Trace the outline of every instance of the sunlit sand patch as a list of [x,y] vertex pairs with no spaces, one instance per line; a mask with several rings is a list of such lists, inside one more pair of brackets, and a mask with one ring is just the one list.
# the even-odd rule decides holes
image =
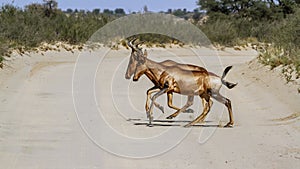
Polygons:
[[33,74],[35,74],[42,69],[49,66],[54,66],[62,64],[71,63],[76,63],[74,62],[39,62],[35,64],[30,71],[30,75],[29,76],[31,77],[35,75]]
[[287,121],[291,120],[296,119],[300,116],[300,112],[295,112],[297,113],[294,113],[288,116],[282,118],[274,119],[271,121],[280,122]]
[[270,120],[277,123],[273,124],[269,124],[272,125],[276,125],[274,126],[281,125],[287,125],[292,124],[298,121],[300,121],[300,112],[295,112],[297,113],[292,113],[291,115],[284,117]]

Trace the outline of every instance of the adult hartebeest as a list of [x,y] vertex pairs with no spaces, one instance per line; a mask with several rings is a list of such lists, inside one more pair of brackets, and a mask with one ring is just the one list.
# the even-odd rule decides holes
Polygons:
[[[147,55],[146,49],[144,52],[137,46],[140,44],[137,44],[133,45],[133,42],[137,39],[133,39],[135,40],[129,41],[128,46],[132,49],[130,58],[128,66],[126,71],[125,76],[126,79],[130,79],[132,75],[133,75],[136,68],[136,66],[138,62],[138,56],[141,56],[146,57]],[[159,91],[158,79],[150,73],[146,74],[146,76],[153,82],[154,86],[151,88],[147,90],[147,98],[145,108],[147,112],[149,110],[149,106],[151,95],[152,94]],[[171,60],[167,60],[158,63],[167,66],[172,66],[176,65],[181,68],[183,69],[194,70],[206,70],[202,68],[192,65],[180,64]],[[178,111],[181,109],[173,105],[173,93],[171,92],[167,94],[168,104],[169,107]],[[156,102],[153,102],[156,107],[158,107],[164,114],[164,109],[161,105]],[[188,108],[187,112],[192,112],[193,110]],[[170,118],[172,117],[167,117]]]
[[[147,57],[147,53],[142,51],[143,50],[138,47],[139,44],[133,44],[136,39],[129,41],[128,46],[132,49],[130,58],[128,66],[125,74],[125,78],[128,79],[132,76],[136,68],[138,61],[139,56]],[[228,82],[222,78],[211,72],[208,72],[211,85],[214,90],[219,91],[223,82],[228,88],[232,88],[237,84],[235,84]],[[146,76],[153,82],[154,86],[151,88],[147,90],[147,98],[145,107],[146,111],[149,111],[149,106],[151,95],[151,94],[159,91],[160,89],[158,83],[158,79],[151,72],[147,72]],[[201,67],[189,64],[181,64],[171,60],[167,60],[158,63],[167,66],[176,66],[182,69],[193,71],[193,70],[198,71],[205,71],[207,70],[202,67]],[[169,92],[167,93],[168,105],[169,107],[176,110],[177,112],[181,109],[173,105],[173,92]],[[153,102],[155,106],[159,108],[163,113],[164,111],[163,106],[159,105],[157,102]],[[167,117],[169,119],[173,118],[179,113],[175,113]],[[188,100],[185,106],[184,107],[188,105],[193,98],[188,98]],[[192,109],[187,109],[186,112],[192,112]]]
[[146,111],[149,118],[149,125],[151,125],[152,119],[152,113],[153,105],[157,97],[165,93],[173,93],[173,92],[188,96],[188,101],[186,105],[182,108],[178,110],[170,116],[171,118],[176,117],[179,113],[184,111],[193,104],[194,95],[198,95],[202,98],[204,107],[202,114],[186,126],[189,126],[204,120],[209,111],[212,104],[210,97],[212,97],[226,105],[228,109],[230,121],[225,127],[233,126],[233,121],[231,104],[230,100],[220,95],[219,91],[223,82],[228,88],[233,88],[236,84],[231,83],[224,80],[224,78],[228,72],[231,68],[231,65],[225,69],[223,74],[221,78],[220,78],[215,75],[211,75],[203,68],[196,70],[188,70],[182,69],[177,66],[166,66],[160,63],[155,62],[145,57],[141,51],[135,57],[137,62],[135,74],[133,80],[137,81],[141,75],[146,74],[148,78],[150,74],[152,79],[156,79],[156,86],[159,87],[159,92],[155,94],[152,98],[152,103],[150,109]]

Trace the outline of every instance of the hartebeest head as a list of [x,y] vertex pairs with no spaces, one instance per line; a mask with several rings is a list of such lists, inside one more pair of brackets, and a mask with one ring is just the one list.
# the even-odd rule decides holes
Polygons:
[[132,40],[128,42],[128,46],[130,47],[132,51],[131,52],[130,58],[127,69],[125,74],[125,78],[128,79],[132,78],[131,77],[134,73],[136,69],[138,63],[140,59],[140,58],[145,57],[146,53],[147,52],[143,53],[142,48],[141,50],[138,46],[139,44],[134,45],[134,42],[137,40],[135,39],[133,40]]
[[[139,78],[147,71],[147,67],[144,63],[146,62],[146,59],[147,55],[141,55],[143,56],[138,56],[136,62],[136,66],[134,74],[133,81],[138,81]],[[145,49],[145,54],[147,54],[147,52]]]

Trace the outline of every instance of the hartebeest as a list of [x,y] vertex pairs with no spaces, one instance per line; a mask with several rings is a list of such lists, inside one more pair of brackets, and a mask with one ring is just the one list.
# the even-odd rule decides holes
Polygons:
[[[128,79],[133,75],[136,68],[136,66],[138,62],[138,56],[147,56],[147,51],[143,52],[140,48],[139,50],[138,44],[134,45],[133,46],[133,42],[137,39],[134,39],[128,43],[128,45],[132,50],[128,66],[125,74],[125,78]],[[151,99],[151,94],[159,91],[158,79],[150,73],[146,74],[146,76],[153,82],[154,86],[151,88],[147,90],[147,98],[145,108],[147,112],[149,109],[150,97]],[[181,68],[189,70],[206,70],[202,68],[192,65],[180,64],[171,60],[166,60],[162,62],[159,63],[166,66],[171,66],[176,65]],[[173,105],[173,94],[174,93],[170,92],[167,95],[168,101],[168,105],[169,107],[178,111],[181,109]],[[164,109],[161,105],[156,102],[153,102],[156,107],[158,107],[164,114]],[[187,112],[192,112],[193,110],[188,108]]]
[[231,104],[230,100],[226,98],[219,94],[220,88],[223,82],[228,88],[233,88],[236,84],[231,83],[224,80],[224,78],[228,72],[231,68],[231,66],[225,69],[221,78],[214,76],[210,75],[204,68],[196,70],[186,70],[182,69],[177,66],[166,66],[160,63],[155,62],[145,57],[142,52],[138,52],[140,53],[136,57],[137,62],[135,74],[133,80],[137,81],[141,75],[146,74],[148,77],[150,73],[154,78],[154,79],[158,79],[158,84],[155,85],[159,87],[160,91],[152,97],[152,103],[150,108],[147,112],[149,119],[149,125],[151,125],[152,119],[152,114],[153,104],[155,103],[155,99],[162,94],[167,93],[173,93],[173,92],[189,96],[188,97],[188,101],[186,105],[170,116],[171,118],[176,117],[179,113],[184,111],[193,104],[194,95],[199,95],[203,100],[204,109],[202,114],[193,121],[185,126],[189,126],[204,120],[209,111],[212,104],[210,97],[212,97],[226,105],[228,109],[230,121],[225,127],[233,126],[233,121]]
[[[126,72],[125,77],[126,79],[130,79],[136,68],[136,66],[138,62],[138,56],[142,56],[145,57],[147,56],[146,52],[143,53],[142,49],[139,48],[138,45],[139,44],[133,45],[133,42],[137,39],[134,39],[128,43],[128,45],[132,50],[128,66]],[[230,89],[237,85],[226,81],[215,74],[211,72],[208,72],[212,88],[216,91],[219,91],[222,85],[222,83],[226,85]],[[193,71],[193,70],[198,71],[205,71],[207,70],[202,67],[201,67],[189,64],[181,64],[171,60],[167,60],[158,63],[167,66],[176,66],[182,69]],[[154,83],[153,87],[147,90],[147,98],[145,107],[146,111],[149,111],[149,106],[151,95],[151,94],[159,91],[158,79],[150,72],[147,72],[146,76]],[[181,109],[173,105],[172,100],[173,102],[173,92],[168,92],[167,94],[168,102],[168,106],[174,109],[178,112],[166,117],[169,119],[174,118],[178,114]],[[159,108],[163,113],[164,111],[163,106],[160,106],[157,102],[153,102],[155,106]],[[185,106],[184,107],[190,104],[190,100],[194,100],[193,99],[194,96],[190,96],[193,98],[188,98],[188,100]],[[184,111],[191,112],[192,112],[192,109],[188,109]]]

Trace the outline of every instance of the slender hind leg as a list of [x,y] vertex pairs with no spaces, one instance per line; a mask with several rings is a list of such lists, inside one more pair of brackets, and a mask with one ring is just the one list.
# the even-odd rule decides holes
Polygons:
[[167,117],[167,119],[171,119],[176,117],[180,112],[182,112],[186,111],[186,109],[192,105],[193,105],[194,97],[195,96],[188,96],[188,99],[186,105],[185,105],[180,109],[178,110],[174,113]]
[[[210,110],[213,104],[213,102],[210,98],[208,102],[209,110],[208,109],[207,113],[203,114],[200,115],[202,115],[199,121],[199,122],[203,122]],[[202,97],[202,102],[203,108],[207,102],[204,97],[203,99]]]
[[210,109],[211,104],[212,106],[212,101],[210,100],[210,96],[208,95],[204,95],[199,97],[203,98],[202,99],[202,101],[204,108],[203,106],[203,111],[201,115],[200,115],[195,119],[191,122],[184,126],[185,127],[189,127],[195,124],[204,120],[206,116],[209,113]]
[[233,117],[231,102],[228,98],[226,98],[220,94],[218,93],[214,93],[212,96],[213,98],[222,103],[228,108],[229,118],[230,121],[223,127],[233,127],[234,122]]

